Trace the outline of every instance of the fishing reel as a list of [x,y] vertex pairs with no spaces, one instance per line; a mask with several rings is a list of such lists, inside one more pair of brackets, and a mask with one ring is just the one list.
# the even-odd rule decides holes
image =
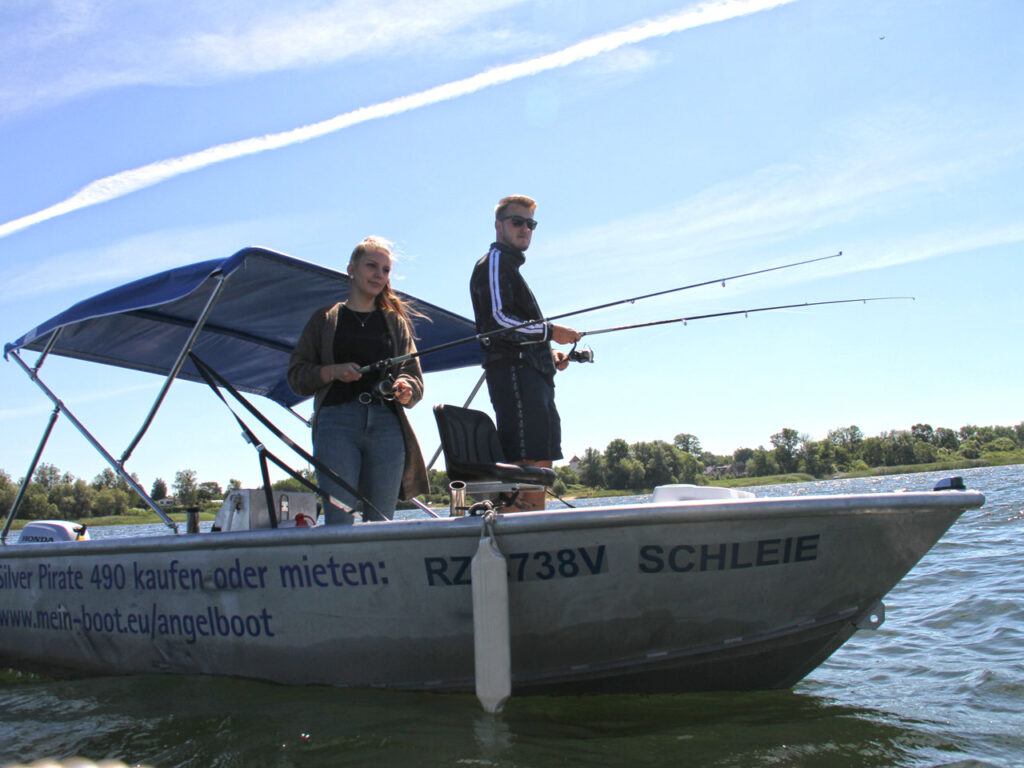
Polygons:
[[386,401],[395,400],[395,391],[394,387],[395,381],[393,377],[389,375],[380,379],[374,386],[374,394],[378,397]]
[[594,363],[594,353],[592,349],[588,347],[584,349],[577,350],[575,343],[567,355],[569,361],[583,363]]

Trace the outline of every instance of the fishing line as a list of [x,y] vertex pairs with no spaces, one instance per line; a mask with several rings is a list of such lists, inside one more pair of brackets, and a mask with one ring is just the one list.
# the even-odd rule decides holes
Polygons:
[[513,326],[505,327],[448,342],[425,349],[399,356],[378,361],[357,369],[360,374],[381,370],[425,355],[442,351],[464,344],[482,340],[497,334],[511,332],[533,325],[550,322],[577,315],[678,292],[720,283],[724,287],[726,282],[742,278],[795,267],[836,258],[842,256],[842,250],[834,254],[713,279],[609,302],[555,315],[545,318],[530,320]]
[[619,326],[585,331],[580,332],[581,337],[586,336],[675,323],[686,323],[697,320],[729,316],[742,315],[786,309],[848,303],[866,303],[870,301],[909,300],[916,300],[911,296],[889,296],[885,297],[872,297],[799,303],[743,309],[689,316]]

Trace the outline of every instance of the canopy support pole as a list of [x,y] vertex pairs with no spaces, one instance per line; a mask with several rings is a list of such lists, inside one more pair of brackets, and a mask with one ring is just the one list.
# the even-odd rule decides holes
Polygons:
[[[467,399],[463,407],[468,408],[484,383],[486,376],[486,370],[480,377]],[[439,445],[426,467],[428,471],[432,468],[442,451],[442,447],[439,443]]]
[[22,482],[8,514],[0,538],[0,542],[5,543],[11,525],[21,504],[24,495],[31,481],[42,453],[60,413],[60,408],[56,406],[51,414],[43,435],[28,469]]
[[37,373],[30,368],[21,358],[17,351],[12,350],[7,354],[15,360],[50,400],[58,410],[62,411],[79,432],[142,500],[151,509],[158,514],[161,518],[175,533],[179,533],[177,525],[151,498],[145,491],[127,472],[120,463],[110,454],[75,416],[39,378]]
[[150,426],[169,390],[185,362],[221,293],[225,284],[225,275],[221,271],[212,276],[218,280],[202,312],[196,322],[177,359],[169,372],[157,397],[138,432],[123,453],[120,459],[121,466],[127,461]]
[[63,326],[58,328],[51,334],[50,338],[41,353],[33,369],[33,373],[37,373],[43,364],[61,334],[63,330]]

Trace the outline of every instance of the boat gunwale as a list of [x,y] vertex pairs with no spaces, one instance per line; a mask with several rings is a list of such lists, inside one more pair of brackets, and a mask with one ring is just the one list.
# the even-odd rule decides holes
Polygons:
[[[769,519],[773,521],[849,513],[876,515],[895,514],[910,511],[962,511],[983,506],[986,497],[979,491],[962,490],[774,497],[768,498],[679,501],[527,512],[498,516],[492,530],[498,536],[504,535],[673,524],[695,524]],[[459,517],[362,523],[349,526],[319,526],[192,534],[166,534],[102,538],[71,542],[8,544],[0,548],[0,559],[51,556],[78,556],[117,552],[179,552],[192,550],[270,548],[311,545],[424,540],[434,538],[479,538],[484,530],[483,518]]]

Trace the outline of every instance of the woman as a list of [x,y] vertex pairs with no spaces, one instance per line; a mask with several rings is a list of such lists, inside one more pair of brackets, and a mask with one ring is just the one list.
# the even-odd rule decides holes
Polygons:
[[[314,457],[334,471],[387,518],[392,519],[398,496],[407,499],[428,491],[426,471],[420,449],[404,411],[422,399],[423,383],[418,358],[397,365],[392,372],[359,374],[359,367],[416,351],[410,314],[416,314],[392,292],[389,281],[392,265],[391,244],[382,238],[367,237],[354,248],[347,269],[351,282],[348,299],[313,312],[289,360],[288,384],[300,396],[315,395],[313,422]],[[347,507],[355,508],[357,496],[318,472],[318,482],[322,489]],[[351,524],[354,516],[331,504],[325,504],[325,524]],[[363,519],[379,519],[372,509],[363,509]]]

